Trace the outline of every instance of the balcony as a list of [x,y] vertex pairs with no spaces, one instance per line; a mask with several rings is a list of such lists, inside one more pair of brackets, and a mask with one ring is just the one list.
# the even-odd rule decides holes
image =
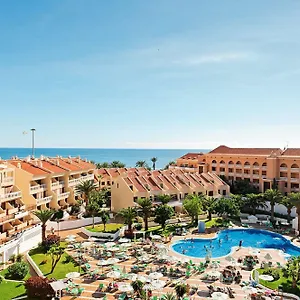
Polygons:
[[290,181],[293,182],[299,182],[299,178],[291,178]]
[[236,166],[235,164],[236,168],[242,168],[242,164],[236,164]]
[[261,166],[262,170],[267,170],[267,166],[262,166],[262,168]]
[[250,178],[250,174],[248,173],[244,173],[244,178]]
[[58,193],[57,198],[58,200],[62,200],[68,198],[70,194],[70,192],[67,192],[59,194]]
[[6,232],[2,232],[4,233],[0,233],[0,240],[5,240],[7,236]]
[[250,165],[244,165],[244,169],[250,169]]
[[46,189],[46,184],[42,184],[40,185],[31,186],[30,189],[30,194],[32,194],[40,192],[44,192]]
[[300,190],[299,188],[291,188],[291,192],[299,192]]
[[11,200],[16,199],[21,197],[21,192],[19,191],[17,192],[13,192],[1,195],[0,194],[0,199],[2,203],[3,201],[4,200]]
[[235,165],[231,163],[229,164],[228,165],[229,168],[233,168],[234,166]]
[[285,181],[287,181],[287,177],[280,177],[280,180]]
[[14,216],[15,216],[16,219],[19,219],[23,217],[28,216],[29,212],[27,211],[20,211],[16,212]]
[[14,183],[14,178],[12,177],[4,177],[6,178],[2,178],[1,186],[3,187],[13,185]]
[[260,177],[260,175],[258,174],[253,174],[252,177],[256,179],[259,179]]
[[299,168],[291,168],[291,172],[293,172],[298,173],[300,170]]
[[4,223],[10,221],[10,220],[14,220],[14,214],[12,214],[6,215],[6,214],[0,218],[0,223]]
[[218,166],[222,167],[226,167],[226,164],[224,163],[220,163],[220,165]]
[[221,175],[225,175],[225,171],[220,171],[219,174]]
[[47,204],[47,203],[51,202],[52,198],[52,196],[48,196],[43,198],[37,199],[36,198],[37,205]]
[[83,176],[79,178],[71,179],[69,181],[69,187],[72,187],[77,185],[81,183],[82,182],[90,180],[94,180],[94,176],[92,173],[91,175]]
[[234,176],[234,172],[230,172],[229,171],[228,176]]
[[280,167],[280,171],[288,171],[288,168],[286,167]]

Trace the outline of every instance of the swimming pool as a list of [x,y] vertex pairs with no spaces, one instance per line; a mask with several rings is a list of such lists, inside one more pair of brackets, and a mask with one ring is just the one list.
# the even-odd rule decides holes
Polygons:
[[202,258],[206,257],[207,252],[211,252],[211,257],[220,257],[228,255],[232,251],[232,247],[238,246],[240,241],[242,241],[242,247],[265,248],[282,250],[287,254],[293,256],[300,256],[300,248],[294,245],[288,240],[279,234],[263,230],[253,229],[230,229],[219,232],[215,238],[209,239],[203,239],[199,238],[182,240],[177,241],[172,244],[171,248],[178,253],[193,257]]

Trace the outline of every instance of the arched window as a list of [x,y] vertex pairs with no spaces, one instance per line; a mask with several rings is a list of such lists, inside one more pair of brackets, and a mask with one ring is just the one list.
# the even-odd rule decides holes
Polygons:
[[242,162],[238,161],[237,160],[236,165],[241,165],[241,163]]
[[280,166],[280,168],[287,168],[287,165],[284,163],[283,162]]
[[226,163],[222,160],[221,159],[220,164],[224,164]]
[[267,167],[267,163],[265,161],[262,165],[263,167]]
[[233,165],[234,164],[233,161],[229,161],[228,163],[229,165]]
[[213,160],[212,163],[215,164],[217,163],[216,160]]
[[253,166],[258,167],[259,167],[258,161],[257,163],[256,161],[253,165]]
[[300,167],[296,164],[294,164],[290,167],[293,168],[298,168]]
[[245,162],[244,165],[245,166],[250,166],[250,163],[249,162]]

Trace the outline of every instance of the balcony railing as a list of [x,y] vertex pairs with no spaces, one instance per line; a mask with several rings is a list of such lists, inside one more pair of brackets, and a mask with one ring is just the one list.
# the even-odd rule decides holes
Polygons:
[[225,167],[226,166],[225,163],[220,163],[219,167],[220,166],[221,167]]
[[250,165],[244,165],[244,169],[250,169]]
[[18,219],[26,216],[27,216],[29,212],[27,211],[19,211],[14,214],[16,216],[14,217]]
[[16,199],[21,197],[21,192],[19,191],[17,192],[13,192],[1,195],[0,194],[0,199],[1,201],[6,200],[11,200]]
[[90,180],[93,180],[94,179],[94,175],[92,173],[91,175],[83,176],[79,178],[71,179],[69,181],[69,185],[70,187],[75,186],[81,183],[82,182]]
[[290,181],[293,182],[299,182],[299,178],[291,178]]
[[219,174],[221,175],[225,175],[225,171],[220,171]]
[[37,199],[36,198],[37,204],[38,205],[45,204],[50,202],[52,200],[52,196],[48,196],[43,198]]
[[291,168],[291,172],[295,172],[298,173],[300,169],[298,168]]
[[212,167],[216,167],[217,165],[217,163],[212,163],[211,165]]
[[66,198],[69,197],[70,193],[71,192],[66,192],[64,193],[58,194],[57,197],[58,200],[61,200]]
[[246,178],[250,177],[250,174],[249,173],[244,173],[244,177],[248,177]]
[[261,166],[262,170],[267,170],[267,166],[262,166],[262,168]]
[[286,181],[287,179],[287,177],[280,177],[280,180]]
[[235,165],[231,163],[229,164],[228,165],[229,169],[230,167],[233,168],[234,166]]
[[288,171],[288,168],[286,167],[280,167],[280,171]]
[[291,192],[299,192],[300,190],[299,188],[291,188]]
[[2,223],[10,220],[14,220],[14,214],[7,214],[9,215],[2,216],[0,219],[0,223]]
[[40,184],[42,185],[38,185],[32,186],[30,188],[30,193],[32,194],[45,191],[46,189],[46,184]]
[[256,169],[260,169],[260,166],[253,165],[253,167],[251,168],[258,170]]
[[260,175],[258,174],[253,174],[252,177],[255,178],[260,178]]
[[242,164],[236,164],[236,168],[241,168],[242,166]]
[[6,186],[13,185],[14,182],[14,178],[12,177],[4,177],[6,178],[2,178],[1,186]]
[[228,175],[230,176],[234,176],[234,173],[233,172],[229,172]]

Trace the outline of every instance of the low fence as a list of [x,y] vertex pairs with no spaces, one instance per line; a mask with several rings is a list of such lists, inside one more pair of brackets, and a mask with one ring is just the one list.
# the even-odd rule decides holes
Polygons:
[[[50,231],[53,227],[54,230],[66,230],[84,227],[93,224],[93,218],[81,218],[83,219],[72,220],[68,220],[62,221],[58,223],[53,221],[47,222],[47,226],[46,230]],[[99,217],[95,217],[95,224],[97,224],[101,223],[101,218]]]
[[111,233],[97,232],[92,232],[88,230],[83,227],[82,226],[81,230],[84,234],[90,237],[97,237],[101,239],[101,238],[109,240],[113,240],[113,241],[117,239],[122,233],[124,233],[125,228],[126,227],[122,228],[115,233]]
[[40,243],[42,239],[41,238],[42,234],[41,233],[41,225],[35,225],[35,226],[23,231],[23,232],[19,233],[17,237],[8,242],[7,242],[0,246],[0,251],[2,262],[7,262],[9,259],[11,255],[17,255],[17,254],[26,252],[35,247]]
[[44,278],[45,277],[39,268],[27,252],[26,255],[26,259],[28,263],[29,263],[36,273],[37,275]]

